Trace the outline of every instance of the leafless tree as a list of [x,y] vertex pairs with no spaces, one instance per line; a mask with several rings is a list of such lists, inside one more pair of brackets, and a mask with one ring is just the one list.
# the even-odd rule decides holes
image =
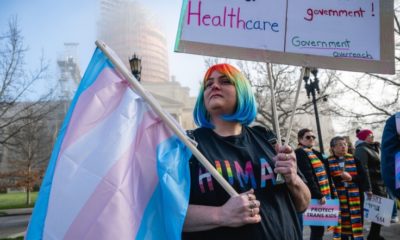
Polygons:
[[[45,108],[52,108],[51,104],[43,103],[46,107],[40,111],[42,111],[42,116],[40,120],[33,118],[26,118],[22,120],[23,126],[18,133],[13,136],[7,145],[9,152],[9,156],[10,172],[14,173],[12,176],[15,182],[15,186],[25,188],[27,194],[26,197],[26,205],[30,205],[30,193],[34,185],[38,185],[39,183],[51,153],[51,149],[55,138],[52,133],[50,116]],[[31,116],[34,109],[29,108],[23,111],[30,111],[24,114]]]
[[[42,111],[44,107],[43,102],[49,100],[53,91],[52,89],[37,98],[33,101],[27,101],[27,95],[33,91],[36,83],[47,77],[48,65],[42,56],[39,60],[39,65],[37,69],[33,71],[29,71],[25,61],[25,55],[28,50],[23,41],[23,37],[19,28],[17,17],[12,17],[9,22],[8,29],[6,32],[0,35],[0,134],[0,145],[6,145],[10,140],[15,135],[24,127],[24,120],[28,118],[39,119],[43,115]],[[26,101],[22,106],[16,107],[21,101]]]
[[42,56],[38,60],[39,66],[34,70],[30,70],[29,66],[25,62],[25,55],[28,50],[23,41],[24,40],[18,25],[17,17],[12,17],[9,22],[6,32],[0,34],[0,150],[1,154],[0,159],[6,168],[0,169],[0,190],[4,191],[6,187],[23,187],[27,189],[27,204],[30,198],[29,194],[32,187],[33,181],[37,180],[41,175],[44,167],[40,165],[41,162],[47,160],[52,142],[48,139],[49,131],[47,126],[43,125],[58,106],[58,102],[52,101],[53,96],[56,92],[54,88],[49,88],[39,96],[31,94],[37,90],[37,84],[42,80],[48,80],[48,65]]
[[[400,6],[400,1],[396,0],[395,3],[394,29],[395,41],[395,60],[396,71],[394,75],[387,75],[370,73],[356,74],[351,75],[338,72],[335,77],[338,84],[337,88],[341,90],[341,97],[333,98],[335,109],[335,115],[342,118],[344,123],[353,127],[368,127],[373,129],[382,128],[384,121],[392,114],[400,110],[400,72],[399,68],[400,64],[400,24],[399,20]],[[351,102],[353,104],[347,104]]]
[[[304,89],[304,81],[300,78],[301,72],[301,68],[292,66],[273,64],[271,69],[272,83],[272,87],[268,78],[267,64],[263,63],[257,63],[241,62],[238,65],[251,81],[255,90],[255,94],[258,104],[258,114],[256,122],[276,130],[273,119],[274,119],[271,102],[271,88],[274,88],[276,100],[278,118],[278,122],[281,130],[282,136],[286,136],[289,122],[293,110],[293,106],[297,90],[298,81],[302,81],[300,95],[295,112],[296,115],[291,134],[291,139],[295,138],[297,129],[311,126],[305,126],[302,120],[305,116],[309,117],[314,115],[314,111],[312,103],[306,96]],[[324,76],[322,81],[320,81],[320,91],[317,95],[317,102],[319,106],[319,113],[322,115],[330,115],[332,111],[329,104],[319,104],[326,100],[327,96],[333,93],[335,82],[333,71],[324,71],[324,73],[319,75]]]

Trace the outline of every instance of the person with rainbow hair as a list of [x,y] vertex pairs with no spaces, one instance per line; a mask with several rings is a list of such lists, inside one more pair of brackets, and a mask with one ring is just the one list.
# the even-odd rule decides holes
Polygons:
[[[200,127],[190,133],[191,137],[198,143],[197,147],[217,170],[240,195],[232,197],[213,179],[210,174],[193,156],[190,161],[191,185],[190,199],[182,235],[183,239],[271,239],[289,240],[303,239],[296,213],[305,211],[310,201],[310,193],[300,173],[297,172],[296,157],[293,150],[289,146],[271,145],[265,128],[257,126],[253,127],[248,126],[255,120],[257,112],[257,105],[249,82],[239,70],[228,64],[217,64],[208,69],[203,80],[194,110],[195,124]],[[285,180],[285,184],[276,184],[276,173],[282,174]]]

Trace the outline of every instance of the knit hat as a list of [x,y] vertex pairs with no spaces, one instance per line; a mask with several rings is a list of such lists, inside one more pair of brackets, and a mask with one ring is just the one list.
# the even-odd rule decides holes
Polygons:
[[373,133],[371,130],[367,129],[363,129],[363,130],[358,131],[356,135],[358,139],[363,140],[361,141],[365,141],[365,140],[370,134],[374,134]]

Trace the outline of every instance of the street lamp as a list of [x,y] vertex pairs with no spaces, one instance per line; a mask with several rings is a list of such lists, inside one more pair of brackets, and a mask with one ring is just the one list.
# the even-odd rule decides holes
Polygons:
[[139,82],[141,79],[141,70],[142,72],[141,60],[135,53],[129,60],[130,66],[132,73]]
[[310,68],[306,68],[305,71],[303,79],[305,82],[305,86],[308,98],[310,98],[310,94],[312,97],[312,101],[314,106],[314,110],[316,119],[317,130],[319,142],[319,145],[321,154],[324,154],[324,150],[322,137],[318,111],[317,105],[316,100],[317,102],[316,95],[316,91],[319,95],[320,91],[319,86],[319,80],[317,77],[318,70],[317,68],[313,68],[312,67],[311,72],[314,78],[314,80],[313,81],[310,77]]

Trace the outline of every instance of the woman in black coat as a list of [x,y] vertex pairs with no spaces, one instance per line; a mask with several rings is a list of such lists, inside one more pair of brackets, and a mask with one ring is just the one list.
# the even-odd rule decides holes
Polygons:
[[[333,189],[332,182],[330,177],[328,165],[326,161],[323,157],[321,153],[313,148],[315,141],[316,137],[310,129],[304,128],[306,129],[301,129],[298,133],[298,137],[299,147],[295,151],[298,165],[299,169],[302,173],[307,181],[307,185],[311,193],[311,199],[318,199],[320,204],[325,204],[327,198],[330,199],[333,193]],[[324,231],[324,226],[310,226],[311,230],[310,240],[316,240],[323,239]],[[317,177],[317,172],[324,177],[320,178]],[[320,189],[326,189],[324,191]]]
[[[383,197],[387,197],[387,195],[381,173],[379,150],[380,152],[379,145],[374,140],[374,136],[372,131],[368,129],[363,129],[365,130],[357,131],[357,137],[359,140],[357,143],[355,151],[355,157],[360,160],[365,171],[365,180],[367,187],[366,193],[369,197],[373,194],[378,195]],[[383,239],[380,234],[381,225],[376,223],[371,223],[371,228],[367,239]]]

